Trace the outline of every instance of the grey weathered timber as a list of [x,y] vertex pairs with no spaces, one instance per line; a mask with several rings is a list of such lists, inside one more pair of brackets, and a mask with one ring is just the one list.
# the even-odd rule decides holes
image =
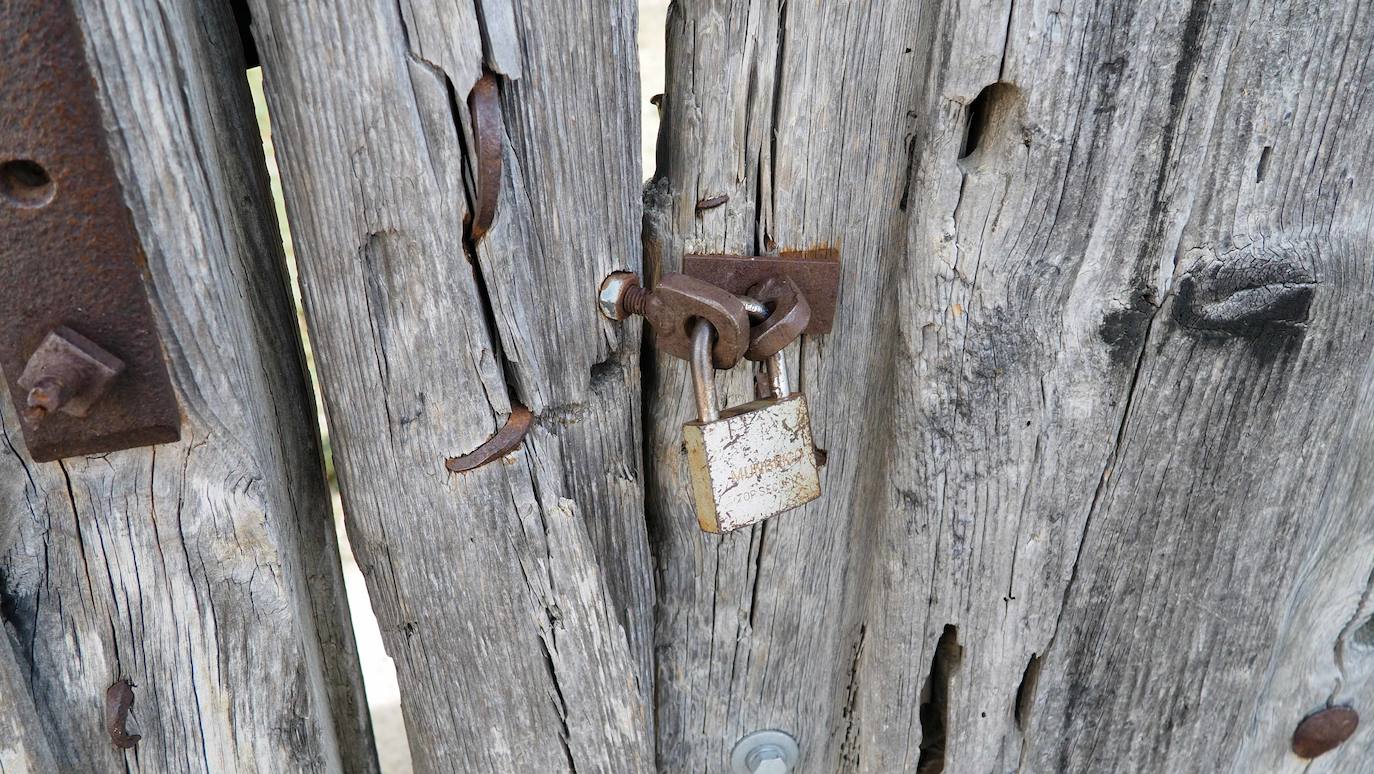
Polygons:
[[[368,772],[376,768],[307,385],[237,35],[227,5],[181,2],[78,2],[120,178],[146,251],[151,300],[184,418],[180,443],[36,465],[27,457],[10,401],[0,411],[5,443],[0,449],[0,604],[6,639],[0,646],[0,770],[44,772]],[[143,735],[135,750],[117,750],[103,728],[105,688],[123,676],[137,684],[130,731]]]
[[[652,582],[643,511],[638,385],[638,331],[599,319],[594,303],[598,283],[611,269],[639,267],[640,203],[634,5],[446,1],[301,3],[255,0],[251,8],[310,330],[314,342],[349,533],[397,672],[415,767],[424,772],[638,772],[652,769],[651,646]],[[496,223],[478,245],[465,241],[464,221],[474,184],[466,98],[484,63],[500,74],[506,172]],[[459,474],[446,472],[444,459],[470,452],[499,429],[516,401],[534,411],[534,426],[521,448],[499,461]]]
[[28,683],[9,636],[0,638],[0,694],[6,698],[0,705],[0,769],[8,774],[40,774],[56,771],[56,764],[47,735],[28,688]]
[[[650,527],[656,559],[657,760],[660,770],[723,772],[731,744],[755,728],[784,728],[801,740],[804,772],[1374,771],[1374,482],[1373,190],[1374,154],[1374,10],[1356,0],[1332,2],[764,2],[721,0],[673,4],[668,21],[668,83],[658,169],[646,201],[646,270],[674,270],[683,252],[769,252],[835,244],[845,266],[835,330],[792,349],[825,457],[821,501],[725,538],[698,533],[692,515],[679,427],[692,411],[685,364],[658,356],[646,373]],[[1353,739],[1310,765],[1288,752],[1293,726],[1327,703],[1352,703],[1367,719]],[[748,398],[750,377],[743,368],[721,381],[731,402]],[[724,193],[729,203],[697,214],[696,201]]]

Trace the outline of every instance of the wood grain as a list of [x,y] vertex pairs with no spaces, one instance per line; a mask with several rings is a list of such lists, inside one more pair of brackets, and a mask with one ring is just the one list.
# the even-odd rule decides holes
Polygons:
[[[305,4],[256,0],[253,15],[310,329],[316,352],[351,542],[367,581],[388,652],[395,659],[415,768],[423,772],[648,771],[652,764],[651,650],[652,578],[644,523],[639,425],[637,325],[618,326],[598,318],[594,298],[601,278],[615,268],[638,268],[639,193],[633,3],[577,8],[553,2],[514,3],[431,0]],[[484,62],[500,74],[507,173],[494,225],[478,245],[463,236],[474,180],[466,97]],[[497,461],[464,473],[448,473],[443,461],[475,450],[504,423],[516,401],[536,417],[522,448]]]
[[[1,411],[5,443],[0,458],[0,606],[6,625],[5,711],[25,714],[31,705],[55,761],[30,765],[41,771],[373,771],[376,767],[302,360],[237,34],[227,6],[126,0],[77,3],[119,173],[148,258],[149,292],[183,414],[182,442],[39,465],[27,458],[9,401]],[[137,684],[130,731],[143,735],[135,750],[118,751],[102,728],[105,688],[123,676]]]
[[[813,433],[828,454],[821,501],[724,539],[694,529],[678,428],[691,411],[685,367],[660,357],[648,375],[649,512],[659,570],[656,628],[659,769],[724,772],[730,746],[748,730],[782,727],[802,740],[805,772],[1303,770],[1287,747],[1295,723],[1327,702],[1361,704],[1371,671],[1371,512],[1363,467],[1370,436],[1370,234],[1370,72],[1371,12],[1359,3],[1100,3],[1092,7],[1023,2],[811,4],[719,0],[674,5],[669,18],[668,84],[657,178],[648,193],[646,256],[652,273],[674,269],[681,253],[840,247],[844,272],[834,333],[805,339],[793,359],[813,410]],[[1374,771],[1366,729],[1310,768],[1315,771]],[[747,373],[720,380],[735,403],[748,396]],[[698,214],[695,202],[722,194],[727,204]]]

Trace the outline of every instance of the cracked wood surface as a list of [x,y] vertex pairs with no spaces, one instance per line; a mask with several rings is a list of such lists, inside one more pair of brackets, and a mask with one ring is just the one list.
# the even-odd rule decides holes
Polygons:
[[[0,608],[7,640],[0,647],[1,770],[44,772],[375,771],[376,765],[301,354],[237,34],[227,6],[135,0],[83,2],[78,7],[119,173],[147,255],[150,295],[183,415],[182,442],[39,465],[28,459],[10,401],[0,409],[5,445],[0,448]],[[134,750],[117,750],[104,730],[102,710],[106,688],[122,676],[137,684],[130,728],[143,737]]]
[[[801,772],[982,771],[1374,771],[1374,733],[1366,729],[1310,765],[1288,752],[1293,726],[1326,704],[1352,704],[1366,715],[1374,665],[1374,517],[1368,460],[1374,443],[1371,202],[1374,10],[1358,2],[979,2],[842,4],[720,0],[673,4],[668,23],[668,83],[656,178],[646,197],[645,266],[652,273],[676,269],[682,252],[768,252],[836,244],[844,267],[835,332],[803,341],[796,356],[818,446],[828,451],[821,501],[725,538],[698,533],[693,520],[679,426],[693,411],[685,365],[659,356],[647,372],[648,510],[656,560],[657,755],[660,770],[726,772],[729,747],[745,732],[776,726],[797,735],[805,752]],[[749,375],[742,369],[719,380],[732,403],[748,399]],[[725,195],[726,204],[697,213],[698,200]]]
[[[594,302],[598,283],[611,270],[639,265],[640,192],[634,4],[626,0],[586,7],[554,2],[446,1],[299,3],[253,0],[254,25],[306,307],[317,359],[350,537],[397,673],[414,765],[423,772],[638,772],[652,769],[651,644],[652,580],[643,514],[637,326],[616,326],[599,318]],[[464,240],[474,169],[466,98],[484,62],[501,77],[506,175],[494,225],[477,246]],[[465,473],[448,473],[444,459],[469,453],[499,429],[516,401],[533,411],[534,423],[522,446],[503,458]]]

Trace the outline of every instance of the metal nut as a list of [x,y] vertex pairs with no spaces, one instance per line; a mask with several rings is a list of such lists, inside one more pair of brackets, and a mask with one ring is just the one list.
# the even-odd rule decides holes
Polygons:
[[602,282],[598,297],[598,308],[601,314],[611,320],[619,321],[628,318],[632,313],[625,305],[626,296],[632,294],[632,289],[640,289],[639,277],[634,273],[627,271],[616,271],[607,276]]
[[776,730],[764,730],[754,732],[743,737],[734,747],[731,754],[731,767],[733,774],[784,774],[795,769],[800,759],[800,749],[795,739],[785,732]]

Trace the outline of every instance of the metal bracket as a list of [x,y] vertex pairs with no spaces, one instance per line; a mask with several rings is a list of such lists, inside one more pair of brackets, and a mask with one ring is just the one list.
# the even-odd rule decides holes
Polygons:
[[802,251],[785,251],[777,256],[708,255],[684,255],[682,265],[682,273],[720,287],[736,295],[744,295],[753,286],[770,276],[784,275],[792,279],[801,290],[810,306],[810,321],[803,332],[807,334],[829,333],[833,325],[841,273],[838,250],[829,247]]
[[94,78],[85,59],[82,33],[70,0],[10,0],[0,18],[0,138],[0,366],[20,416],[29,453],[36,462],[178,440],[180,417],[143,281],[146,260],[107,146]]

